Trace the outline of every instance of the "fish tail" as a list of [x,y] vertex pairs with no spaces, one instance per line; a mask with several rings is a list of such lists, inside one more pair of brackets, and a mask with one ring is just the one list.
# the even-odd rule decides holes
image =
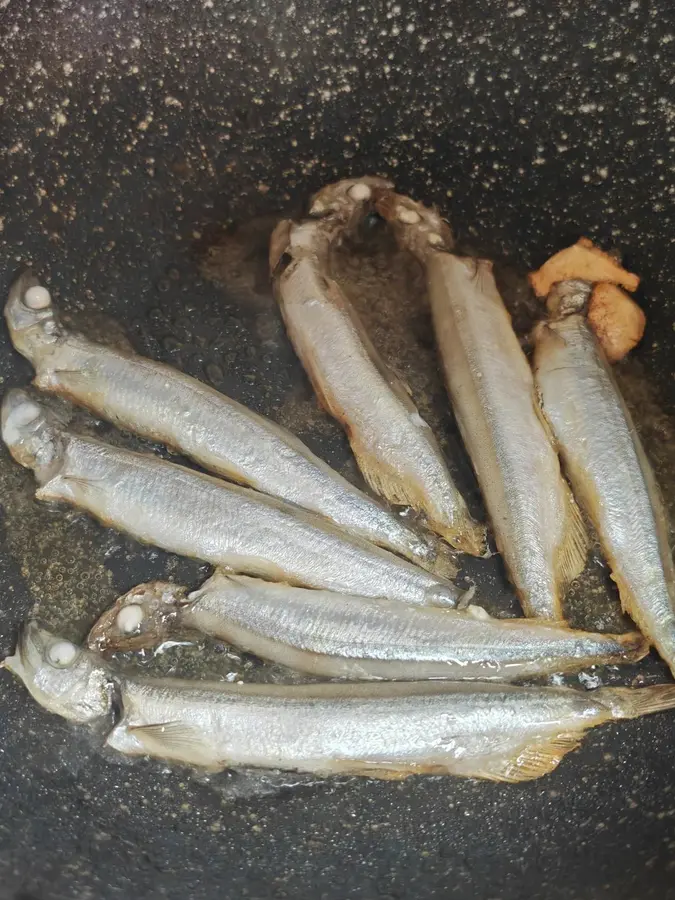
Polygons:
[[432,525],[441,535],[448,544],[457,551],[478,557],[485,556],[487,549],[487,530],[485,526],[474,521],[467,511],[461,524],[452,529],[438,525]]
[[611,711],[613,718],[620,719],[629,719],[657,712],[675,708],[675,685],[668,684],[651,686],[640,688],[609,688],[601,689],[597,692],[602,701]]
[[436,576],[446,579],[453,579],[457,574],[459,569],[454,551],[448,544],[438,538],[432,541],[434,553],[433,557],[430,561],[421,560],[417,561],[420,566]]
[[639,631],[634,631],[621,634],[616,636],[616,641],[621,647],[623,660],[627,662],[636,662],[642,659],[648,654],[650,646],[648,642]]

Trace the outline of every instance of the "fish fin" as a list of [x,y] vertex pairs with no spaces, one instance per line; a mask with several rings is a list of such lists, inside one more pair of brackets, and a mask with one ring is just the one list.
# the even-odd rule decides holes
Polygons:
[[[455,550],[477,556],[483,556],[486,548],[486,530],[484,526],[474,522],[466,508],[460,520],[455,527],[450,527],[447,522],[439,522],[429,517],[426,510],[426,499],[423,493],[416,490],[414,486],[400,478],[397,473],[393,473],[376,457],[361,447],[353,432],[347,429],[352,450],[360,470],[371,489],[394,505],[410,507],[423,514],[427,527],[437,534]],[[439,542],[435,545],[438,552],[437,562],[439,569],[432,569],[441,575],[443,568],[447,567],[448,572],[456,571],[456,565],[449,549]]]
[[67,488],[71,486],[76,486],[82,489],[86,489],[101,490],[100,486],[96,484],[94,479],[63,475],[58,475],[36,489],[35,497],[39,500],[52,500],[57,499],[61,500],[65,499],[63,493],[55,489],[58,484],[62,485]]
[[435,558],[427,564],[425,561],[416,560],[417,564],[438,576],[446,579],[451,580],[457,575],[459,568],[455,553],[448,544],[440,540],[436,540],[434,544]]
[[126,725],[127,731],[149,755],[167,758],[210,769],[221,769],[225,765],[214,762],[214,753],[204,736],[198,729],[177,721],[136,726]]
[[535,413],[552,447],[557,450],[558,445],[552,428],[544,411],[543,395],[539,386],[535,384],[533,391],[533,398],[532,400]]
[[390,762],[377,763],[377,762],[353,760],[336,760],[331,767],[331,772],[391,781],[403,780],[412,775],[446,775],[448,770],[446,766],[435,764],[424,764],[404,763],[395,765]]
[[414,490],[406,485],[396,474],[391,472],[382,464],[380,460],[361,447],[355,435],[348,430],[351,447],[360,470],[368,484],[375,493],[386,498],[391,504],[411,507],[418,510],[423,509],[421,499]]
[[628,719],[675,708],[675,685],[664,684],[637,688],[608,688],[600,689],[597,693],[598,699],[611,710],[613,717],[617,719]]
[[[563,539],[558,551],[556,566],[557,579],[564,589],[577,577],[581,574],[585,566],[589,545],[589,539],[584,519],[568,485],[560,474],[560,478],[563,482],[567,505],[565,529]],[[533,403],[535,411],[552,447],[557,451],[557,444],[552,429],[544,412],[542,398],[539,388],[535,388]]]
[[639,630],[616,635],[616,639],[621,647],[626,662],[636,662],[642,659],[649,653],[650,645],[648,641]]
[[535,779],[552,772],[566,754],[580,746],[583,731],[561,733],[553,736],[548,740],[517,745],[512,754],[502,754],[483,759],[477,758],[475,762],[467,761],[466,768],[462,767],[461,773],[470,777],[481,778],[488,780],[513,783]]
[[610,578],[617,586],[622,612],[629,616],[643,634],[648,635],[651,630],[649,623],[645,620],[640,603],[638,602],[634,592],[630,587],[628,583],[621,575],[615,563],[615,559],[609,559],[611,569]]
[[639,608],[635,601],[634,593],[629,589],[627,584],[617,571],[614,570],[610,572],[610,578],[617,586],[622,612],[630,616],[640,628],[639,615]]
[[487,548],[487,527],[474,521],[466,509],[460,524],[456,528],[451,529],[441,523],[432,521],[428,522],[429,527],[438,532],[448,544],[457,551],[484,559]]
[[564,588],[581,574],[585,566],[589,543],[586,527],[580,510],[568,487],[567,491],[567,520],[563,540],[558,552],[556,571],[558,577]]

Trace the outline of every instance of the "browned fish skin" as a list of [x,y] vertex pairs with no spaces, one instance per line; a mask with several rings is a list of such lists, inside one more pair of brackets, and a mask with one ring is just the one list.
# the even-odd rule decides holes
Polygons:
[[411,506],[424,514],[430,526],[455,548],[480,556],[485,550],[485,530],[471,519],[464,500],[452,480],[437,440],[413,403],[404,385],[380,358],[351,304],[331,276],[331,248],[355,219],[364,215],[374,195],[388,188],[388,183],[380,179],[347,180],[325,188],[315,197],[310,213],[315,217],[299,224],[281,222],[272,238],[270,256],[277,294],[288,333],[323,406],[344,426],[362,473],[373,489],[393,503]]

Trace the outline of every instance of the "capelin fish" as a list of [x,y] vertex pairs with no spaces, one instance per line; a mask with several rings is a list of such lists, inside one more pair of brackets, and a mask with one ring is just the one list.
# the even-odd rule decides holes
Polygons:
[[462,593],[451,584],[362,539],[342,532],[322,517],[254,491],[145,454],[123,450],[68,432],[52,413],[24,390],[8,391],[2,405],[2,436],[13,456],[21,464],[34,471],[39,485],[37,499],[65,502],[91,513],[101,522],[165,550],[249,574],[321,588],[374,596],[386,596],[414,604],[455,605]]
[[526,615],[552,619],[563,619],[561,599],[566,586],[583,570],[588,542],[580,512],[561,473],[559,460],[538,408],[531,369],[511,325],[511,319],[498,292],[489,260],[463,258],[452,254],[447,228],[437,213],[403,196],[392,194],[382,198],[377,209],[391,223],[401,244],[411,250],[424,265],[430,294],[435,332],[453,408],[485,501],[497,543]]
[[23,273],[12,285],[4,312],[14,347],[36,367],[35,386],[83,406],[124,429],[176,449],[214,473],[326,516],[339,526],[441,574],[452,575],[455,571],[442,545],[432,535],[424,535],[343,478],[287,430],[206,385],[169,366],[97,343],[69,331],[59,321],[49,292],[30,272]]
[[634,424],[600,346],[583,313],[592,286],[583,282],[569,281],[556,284],[548,296],[549,319],[535,328],[534,372],[542,408],[554,434],[575,495],[595,527],[619,590],[622,606],[675,673],[675,571],[669,541],[669,525],[657,483]]
[[[47,709],[78,721],[91,721],[94,712],[108,716],[113,700],[99,689],[102,677],[111,683],[122,717],[108,734],[105,745],[129,756],[147,756],[211,770],[241,767],[275,768],[327,775],[340,773],[385,778],[402,778],[411,774],[452,774],[514,783],[542,776],[556,768],[563,756],[578,746],[585,732],[596,725],[675,707],[675,685],[636,688],[605,688],[584,692],[562,687],[521,687],[474,683],[410,682],[359,684],[331,683],[292,686],[141,679],[105,667],[96,654],[57,639],[32,624],[25,629],[17,653],[3,662]],[[70,670],[75,665],[80,673],[74,679]]]
[[592,634],[525,620],[492,619],[483,608],[470,606],[462,611],[411,607],[394,601],[377,600],[267,582],[217,571],[200,589],[188,595],[185,588],[156,581],[134,588],[107,610],[89,632],[88,646],[103,652],[149,649],[192,629],[225,641],[260,657],[315,676],[344,677],[354,680],[382,679],[411,681],[429,679],[510,681],[521,677],[576,671],[588,665],[637,661],[649,651],[643,637],[636,633],[621,635]]
[[313,200],[311,219],[300,224],[282,221],[271,238],[270,261],[277,296],[288,334],[323,406],[345,429],[361,471],[372,488],[392,503],[409,506],[424,514],[427,524],[455,548],[478,556],[485,552],[485,529],[472,520],[465,503],[453,481],[439,445],[427,423],[421,417],[404,384],[379,356],[355,311],[331,275],[331,249],[356,219],[363,217],[373,196],[390,185],[382,179],[367,178],[340,182],[323,189]]

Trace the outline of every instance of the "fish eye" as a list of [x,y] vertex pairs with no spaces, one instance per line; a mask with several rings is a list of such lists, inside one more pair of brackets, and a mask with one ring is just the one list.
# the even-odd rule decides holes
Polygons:
[[136,604],[131,604],[121,609],[115,620],[118,628],[123,634],[131,634],[137,631],[140,627],[145,617],[144,611],[140,605]]
[[49,649],[47,655],[50,664],[58,668],[65,668],[72,664],[78,653],[78,648],[70,642],[65,640],[60,640],[53,644]]
[[34,285],[27,289],[23,297],[23,302],[25,306],[32,310],[40,310],[45,309],[51,305],[51,295],[47,288],[41,285]]
[[31,401],[27,400],[16,407],[11,414],[12,418],[12,424],[21,427],[27,425],[36,420],[40,416],[42,411],[38,405]]
[[353,200],[357,202],[362,202],[371,198],[372,194],[372,189],[368,185],[361,182],[357,182],[349,188],[348,193]]

